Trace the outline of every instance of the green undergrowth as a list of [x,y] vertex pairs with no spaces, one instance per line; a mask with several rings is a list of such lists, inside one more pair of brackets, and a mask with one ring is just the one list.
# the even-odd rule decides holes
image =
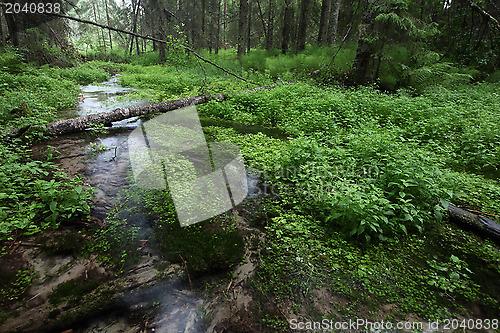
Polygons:
[[214,141],[229,140],[239,145],[245,157],[258,161],[254,166],[268,172],[270,181],[298,195],[302,204],[315,211],[315,218],[339,227],[346,236],[361,237],[368,241],[374,236],[383,240],[394,235],[421,232],[441,220],[442,210],[449,202],[464,204],[495,214],[499,209],[500,187],[494,175],[500,165],[499,132],[500,115],[497,108],[497,86],[490,84],[465,86],[452,90],[442,88],[419,97],[410,97],[402,95],[387,95],[368,88],[355,89],[321,88],[302,83],[279,86],[273,89],[236,95],[226,102],[211,102],[199,107],[199,111],[206,117],[220,118],[248,125],[274,126],[289,134],[288,143],[275,145],[264,135],[238,135],[233,131],[207,128],[206,132],[214,134]]
[[105,81],[111,76],[108,72],[113,71],[112,65],[100,62],[92,62],[66,68],[44,66],[40,68],[24,63],[20,54],[11,50],[0,55],[0,104],[0,126],[9,128],[43,124],[55,120],[57,111],[77,106],[77,98],[80,93],[79,85],[83,85]]
[[[146,66],[127,64],[121,64],[122,74],[120,81],[122,85],[142,89],[137,93],[141,98],[150,100],[154,102],[158,102],[187,97],[210,93],[229,93],[241,91],[253,88],[256,86],[233,77],[212,66],[203,62],[200,64],[192,64],[188,66],[156,65]],[[259,75],[251,71],[244,71],[240,68],[236,67],[234,61],[217,61],[217,63],[230,70],[234,70],[235,74],[240,75],[251,81],[257,82],[261,85],[265,85],[271,83],[271,79],[263,75]]]
[[8,239],[13,238],[15,234],[23,233],[28,235],[42,231],[48,228],[57,228],[61,222],[80,218],[89,214],[90,210],[87,200],[93,196],[93,192],[83,184],[83,180],[80,176],[68,179],[67,175],[59,171],[49,162],[30,160],[28,146],[16,145],[0,145],[0,158],[3,162],[0,166],[0,239]]
[[[313,316],[313,320],[359,318],[359,312],[367,312],[371,318],[390,320],[395,318],[404,319],[409,312],[427,320],[442,319],[458,315],[468,316],[475,305],[483,308],[481,316],[488,318],[498,317],[499,313],[497,277],[500,272],[499,260],[500,253],[496,244],[481,240],[474,235],[444,221],[424,235],[412,235],[404,238],[366,246],[347,241],[335,230],[317,221],[314,217],[295,208],[292,199],[277,203],[272,201],[268,207],[270,216],[266,230],[266,252],[261,258],[261,264],[255,286],[261,292],[271,297],[278,306],[290,307],[289,311]],[[344,299],[343,305],[333,306],[330,314],[319,312],[323,310],[316,300],[318,290],[325,292],[328,299]],[[391,305],[392,312],[384,313],[381,305]]]
[[[251,213],[267,217],[265,250],[254,286],[264,299],[274,301],[276,305],[312,319],[358,318],[361,312],[372,318],[392,320],[412,314],[427,320],[461,316],[498,317],[498,280],[500,252],[497,245],[449,223],[442,208],[450,202],[495,214],[500,211],[500,186],[495,173],[499,164],[497,128],[498,108],[496,85],[480,84],[452,89],[439,88],[418,97],[382,94],[369,88],[354,89],[324,88],[298,83],[249,94],[236,95],[224,103],[210,102],[198,108],[204,116],[251,125],[275,126],[289,135],[288,139],[275,139],[260,133],[243,134],[233,129],[213,126],[204,128],[208,141],[230,141],[240,147],[247,166],[260,170],[263,183],[259,189],[266,197],[265,209]],[[328,299],[337,299],[344,305],[331,308],[331,314],[321,313],[323,305],[316,305],[318,290],[326,290]],[[271,320],[266,323],[279,329],[282,323]],[[483,309],[481,314],[471,314],[475,305]],[[382,304],[391,307],[391,311],[382,310]]]
[[[305,51],[298,53],[281,54],[281,50],[274,49],[270,50],[253,49],[247,54],[241,57],[240,62],[242,67],[246,69],[253,69],[271,76],[274,80],[279,77],[283,80],[288,80],[296,77],[309,76],[313,73],[326,72],[331,76],[342,77],[346,76],[355,57],[356,44],[351,45],[345,45],[339,50],[339,45],[335,45],[331,47],[308,46]],[[335,57],[332,62],[333,54]]]

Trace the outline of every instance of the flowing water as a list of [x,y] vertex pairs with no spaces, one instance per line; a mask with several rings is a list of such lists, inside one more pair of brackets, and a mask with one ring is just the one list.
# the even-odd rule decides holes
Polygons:
[[[132,130],[141,124],[141,120],[136,117],[113,123],[112,128],[97,138],[88,133],[77,133],[56,138],[34,147],[34,156],[41,156],[50,145],[57,151],[54,163],[59,166],[71,176],[80,175],[98,192],[93,200],[91,214],[93,218],[103,222],[109,210],[118,210],[117,195],[129,186],[128,178],[130,170],[127,142],[128,136]],[[137,332],[137,326],[131,326],[125,318],[138,309],[155,307],[156,318],[150,318],[146,324],[148,329],[154,328],[155,332],[206,332],[206,324],[201,320],[204,301],[190,289],[183,279],[174,274],[172,278],[159,282],[152,286],[128,292],[122,298],[115,311],[97,318],[93,318],[74,331],[83,332]],[[119,76],[115,76],[101,85],[90,85],[83,88],[78,107],[63,112],[64,117],[73,117],[111,110],[120,107],[146,103],[146,101],[118,102],[116,97],[130,92],[132,89],[123,87],[118,84]],[[141,256],[146,263],[142,267],[147,267],[162,261],[161,256],[152,249],[142,249]],[[141,227],[140,235],[152,235],[151,228],[145,216],[141,221],[134,222]],[[139,268],[147,271],[143,274],[148,275],[147,269]]]

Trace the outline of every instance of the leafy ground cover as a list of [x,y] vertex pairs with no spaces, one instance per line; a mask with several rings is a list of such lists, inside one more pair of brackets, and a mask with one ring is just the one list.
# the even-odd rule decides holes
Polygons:
[[[246,165],[262,172],[263,200],[261,210],[252,212],[265,220],[266,242],[254,289],[281,309],[315,319],[357,318],[361,314],[370,318],[400,319],[412,314],[427,320],[453,316],[498,317],[498,280],[500,257],[498,245],[457,228],[444,218],[441,206],[451,202],[496,215],[500,212],[500,185],[497,180],[500,155],[499,83],[492,82],[460,85],[456,76],[453,84],[417,86],[388,94],[371,87],[349,88],[319,84],[313,74],[307,79],[248,94],[235,94],[228,101],[208,103],[197,108],[203,117],[231,122],[250,127],[255,125],[278,129],[286,137],[275,138],[262,133],[242,133],[230,128],[208,126],[204,128],[208,141],[228,141],[236,143],[243,153]],[[122,72],[121,83],[139,89],[135,94],[153,101],[161,101],[204,93],[233,93],[254,87],[204,65],[204,70],[193,60],[163,65],[142,63],[138,60],[127,64],[91,63],[71,69],[30,68],[14,60],[4,61],[0,87],[4,96],[0,110],[3,127],[48,122],[58,109],[74,105],[78,92],[75,84],[102,80],[108,76],[103,68],[119,68]],[[65,216],[87,212],[83,203],[89,194],[78,182],[68,183],[51,171],[49,163],[29,161],[20,151],[4,143],[0,151],[6,161],[0,168],[0,180],[4,186],[1,213],[7,220],[1,223],[5,236],[17,228],[29,232],[55,225]],[[176,227],[174,210],[167,194],[138,192],[135,199],[157,216],[154,227],[166,254],[176,261],[179,250],[201,260],[196,263],[198,272],[229,268],[241,258],[242,240],[234,231],[231,218],[214,219],[186,231]],[[313,63],[321,51],[309,50],[309,54],[284,57],[262,52],[250,53],[237,64],[231,51],[222,52],[217,62],[238,74],[265,85],[279,77],[283,79],[304,77],[303,61]],[[110,234],[118,231],[125,217],[118,215],[109,230],[96,233],[98,241],[89,251],[113,252]],[[335,304],[330,312],[321,312],[317,307],[319,289]],[[270,315],[265,319],[268,326],[278,329],[288,325]],[[196,244],[204,243],[219,249],[215,254]],[[287,74],[278,66],[287,60],[292,70]],[[22,216],[8,214],[20,204]],[[24,101],[16,99],[23,93],[30,95]],[[20,179],[37,185],[25,187]],[[346,49],[339,59],[350,57]],[[195,234],[197,242],[187,243]],[[119,247],[119,256],[128,253]],[[18,279],[27,279],[22,271]]]

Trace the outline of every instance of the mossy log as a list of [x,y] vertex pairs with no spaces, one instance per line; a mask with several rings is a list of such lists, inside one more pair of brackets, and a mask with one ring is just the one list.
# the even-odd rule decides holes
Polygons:
[[[229,99],[231,95],[215,94],[205,94],[196,96],[156,103],[147,104],[121,108],[109,111],[53,122],[46,125],[46,131],[43,133],[48,136],[56,136],[84,131],[86,129],[99,124],[107,124],[133,117],[165,112],[192,105],[202,104],[213,100],[222,101]],[[23,134],[29,127],[11,130],[9,136],[17,137]],[[245,93],[276,87],[276,83],[240,92]]]
[[450,219],[464,226],[469,227],[474,230],[492,239],[497,242],[500,242],[500,224],[484,216],[481,216],[468,211],[449,204],[447,210]]

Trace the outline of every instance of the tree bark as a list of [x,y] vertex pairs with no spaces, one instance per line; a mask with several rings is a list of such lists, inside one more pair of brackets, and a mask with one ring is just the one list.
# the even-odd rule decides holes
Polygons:
[[245,46],[245,33],[248,14],[247,12],[248,10],[248,5],[247,0],[240,0],[239,22],[238,23],[238,48],[237,52],[238,56],[241,56],[245,54],[246,47]]
[[0,7],[0,44],[1,46],[5,45],[5,36],[3,26],[3,7]]
[[300,12],[299,23],[297,39],[297,50],[302,52],[305,48],[306,39],[307,31],[307,21],[308,17],[309,5],[310,0],[301,0]]
[[274,19],[274,0],[267,0],[269,1],[268,10],[268,20],[267,29],[266,42],[266,46],[265,46],[267,50],[271,49],[273,45],[273,39]]
[[491,238],[497,242],[500,242],[500,224],[486,217],[475,214],[465,210],[459,208],[449,204],[447,209],[450,219],[462,225],[472,229],[475,231]]
[[220,45],[220,38],[221,18],[221,0],[216,0],[216,12],[217,22],[216,20],[217,25],[216,29],[215,48],[215,54],[218,54]]
[[201,0],[201,29],[200,47],[204,47],[206,45],[201,44],[202,42],[203,44],[206,36],[205,33],[206,15],[206,0]]
[[[104,0],[105,4],[106,13],[107,19],[107,25],[110,26],[110,19],[108,5],[108,0]],[[111,51],[113,49],[112,40],[111,30],[108,30],[109,35],[110,47]]]
[[332,10],[331,8],[330,22],[328,26],[327,40],[329,44],[333,44],[337,41],[338,29],[338,24],[339,14],[340,10],[341,0],[332,0],[334,1],[333,6]]
[[328,16],[330,8],[330,0],[323,0],[322,2],[320,18],[319,25],[318,37],[317,40],[318,44],[321,44],[327,42],[327,38]]
[[246,30],[247,28],[246,35],[247,35],[246,38],[247,38],[246,43],[246,52],[248,53],[250,52],[251,44],[251,34],[252,10],[251,5],[249,2],[247,5],[248,18],[247,16],[247,23]]
[[359,35],[357,51],[354,61],[352,82],[359,85],[367,82],[370,63],[375,52],[373,43],[371,41],[376,33],[374,27],[374,15],[371,6],[376,0],[365,0],[362,20],[359,26]]
[[291,28],[293,17],[293,9],[291,0],[285,0],[284,11],[284,17],[282,33],[282,46],[281,44],[282,53],[284,54],[288,51],[291,32]]

